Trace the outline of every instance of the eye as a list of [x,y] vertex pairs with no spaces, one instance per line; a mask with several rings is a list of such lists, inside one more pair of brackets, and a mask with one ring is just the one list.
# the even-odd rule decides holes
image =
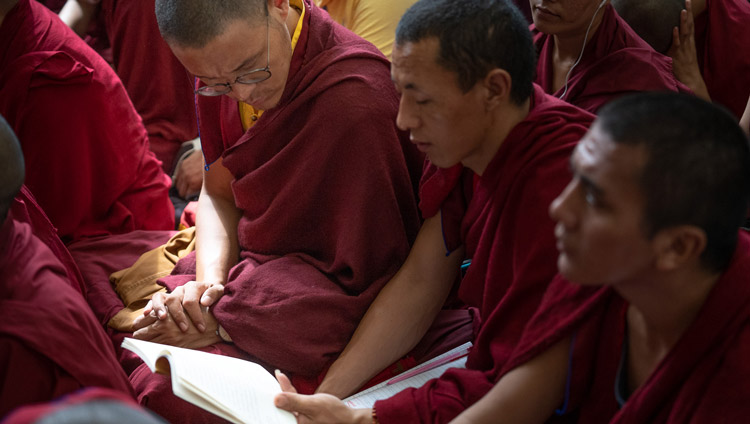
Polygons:
[[424,99],[426,100],[416,100],[415,102],[416,104],[421,106],[426,105],[430,103],[430,100],[428,99]]

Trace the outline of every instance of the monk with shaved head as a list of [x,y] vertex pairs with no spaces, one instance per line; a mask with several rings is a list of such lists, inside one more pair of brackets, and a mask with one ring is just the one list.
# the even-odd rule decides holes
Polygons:
[[[342,350],[372,300],[405,259],[419,226],[414,189],[421,171],[422,156],[395,125],[398,99],[390,79],[388,60],[372,45],[335,23],[310,0],[156,0],[156,17],[162,36],[186,69],[198,79],[195,88],[205,166],[203,188],[198,202],[196,253],[178,262],[172,275],[162,280],[171,293],[155,295],[144,316],[135,322],[136,338],[251,358],[313,382]],[[215,418],[172,396],[169,380],[153,374],[144,364],[131,375],[140,400],[172,422],[210,421]]]

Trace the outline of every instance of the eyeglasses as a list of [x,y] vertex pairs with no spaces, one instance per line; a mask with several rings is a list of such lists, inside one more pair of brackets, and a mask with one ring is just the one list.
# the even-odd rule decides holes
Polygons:
[[249,85],[259,83],[268,79],[272,76],[270,69],[270,47],[269,18],[268,13],[266,10],[267,30],[267,65],[263,68],[254,69],[244,74],[238,76],[233,83],[222,83],[204,86],[194,90],[194,93],[203,96],[218,96],[226,94],[232,91],[232,84],[244,84]]

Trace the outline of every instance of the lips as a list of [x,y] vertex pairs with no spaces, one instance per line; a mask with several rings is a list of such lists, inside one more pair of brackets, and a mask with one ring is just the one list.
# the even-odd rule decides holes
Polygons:
[[550,19],[551,18],[559,18],[559,15],[540,5],[535,5],[533,8],[534,12],[536,13],[538,17]]

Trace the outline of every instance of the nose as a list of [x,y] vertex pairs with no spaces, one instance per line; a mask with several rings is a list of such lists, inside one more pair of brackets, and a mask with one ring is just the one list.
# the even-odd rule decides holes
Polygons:
[[565,188],[560,195],[552,201],[549,207],[549,215],[555,222],[559,222],[569,228],[574,227],[576,222],[575,209],[573,203],[575,190],[577,189],[577,183],[574,178]]
[[418,127],[419,121],[418,117],[414,113],[412,106],[410,106],[410,102],[404,97],[406,96],[401,96],[399,103],[399,108],[396,121],[398,128],[404,131],[409,131],[414,129]]
[[245,84],[235,83],[231,86],[232,90],[226,95],[237,101],[241,101],[249,104],[253,97],[254,92],[256,88],[256,84]]

